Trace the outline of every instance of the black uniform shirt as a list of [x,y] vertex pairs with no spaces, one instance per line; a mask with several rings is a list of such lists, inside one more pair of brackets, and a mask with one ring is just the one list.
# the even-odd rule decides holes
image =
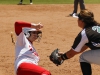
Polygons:
[[73,46],[72,44],[72,49],[76,51],[76,52],[80,52],[81,48],[85,45],[86,45],[91,49],[93,50],[100,49],[100,26],[92,26],[90,27],[84,28],[77,36],[74,41]]

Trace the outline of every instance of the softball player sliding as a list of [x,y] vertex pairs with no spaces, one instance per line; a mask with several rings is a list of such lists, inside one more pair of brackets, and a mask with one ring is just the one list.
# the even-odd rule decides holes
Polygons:
[[45,69],[39,66],[38,67],[39,56],[37,52],[32,43],[37,39],[41,37],[40,36],[42,33],[43,32],[39,29],[43,28],[43,25],[39,23],[40,24],[29,23],[20,21],[16,21],[15,24],[15,32],[17,36],[17,40],[15,46],[16,53],[15,66],[15,70],[17,75],[51,75],[51,73]]

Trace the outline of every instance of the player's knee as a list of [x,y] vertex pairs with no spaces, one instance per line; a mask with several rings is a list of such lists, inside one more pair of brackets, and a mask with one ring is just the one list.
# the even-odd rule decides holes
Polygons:
[[52,74],[48,71],[44,71],[41,75],[50,75]]
[[79,61],[82,62],[87,62],[85,59],[84,54],[84,53],[80,55]]

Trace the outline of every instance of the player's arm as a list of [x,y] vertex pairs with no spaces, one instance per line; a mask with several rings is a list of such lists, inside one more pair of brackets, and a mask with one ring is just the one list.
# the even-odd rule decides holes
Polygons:
[[31,27],[31,23],[24,22],[20,21],[16,21],[15,24],[15,32],[18,36],[22,31],[22,28],[25,27]]
[[67,53],[66,51],[66,56],[69,58],[71,58],[77,54],[78,54],[84,51],[88,48],[86,45],[84,45],[81,50],[80,52],[75,51],[72,49],[70,49]]
[[39,22],[38,24],[25,22],[21,21],[16,21],[15,24],[15,32],[18,36],[22,31],[22,28],[25,27],[27,27],[39,29],[43,28],[43,27]]
[[66,51],[66,56],[67,54],[68,58],[72,58],[73,56],[82,52],[88,48],[85,44],[88,43],[88,39],[86,35],[85,30],[83,30],[83,31],[78,34],[78,35],[75,39],[71,49],[67,52]]

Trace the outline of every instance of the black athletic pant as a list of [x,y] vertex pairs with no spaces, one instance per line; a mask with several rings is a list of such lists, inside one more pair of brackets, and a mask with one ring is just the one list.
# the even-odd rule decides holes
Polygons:
[[84,0],[74,0],[74,9],[73,13],[77,13],[78,7],[78,2],[80,4],[80,8],[81,10],[85,9]]
[[80,62],[80,64],[83,75],[92,75],[91,65],[88,63],[84,62]]

